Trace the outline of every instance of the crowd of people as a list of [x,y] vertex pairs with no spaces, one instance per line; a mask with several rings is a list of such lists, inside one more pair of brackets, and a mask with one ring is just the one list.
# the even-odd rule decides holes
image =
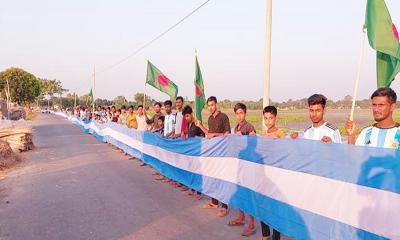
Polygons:
[[[264,130],[258,134],[253,125],[246,120],[247,106],[242,103],[237,103],[233,110],[236,117],[237,123],[232,130],[228,116],[219,109],[217,98],[212,96],[207,99],[207,106],[209,114],[207,127],[197,120],[190,105],[185,106],[183,97],[177,97],[175,103],[175,113],[173,109],[173,103],[169,99],[162,104],[158,102],[154,103],[154,115],[150,117],[143,106],[139,105],[136,109],[132,106],[117,109],[113,107],[99,107],[92,113],[91,108],[84,109],[79,107],[74,110],[74,115],[88,120],[92,119],[98,123],[115,122],[142,131],[148,131],[159,134],[163,138],[182,138],[182,140],[195,137],[204,137],[209,139],[230,134],[253,136],[258,135],[263,137],[280,138],[289,137],[293,139],[302,138],[325,142],[342,143],[342,138],[338,128],[326,121],[324,117],[326,110],[327,98],[321,94],[314,94],[308,98],[309,115],[311,124],[303,133],[294,132],[289,136],[276,125],[278,110],[273,106],[267,106],[262,110]],[[400,125],[394,121],[393,116],[396,107],[397,95],[391,88],[379,88],[371,95],[373,116],[376,123],[363,129],[357,138],[355,122],[349,119],[345,124],[345,129],[348,136],[348,144],[355,144],[361,146],[379,147],[399,149],[400,137]],[[246,225],[246,213],[240,210],[238,216],[226,224],[230,226],[244,226],[241,236],[249,236],[255,234],[256,230],[254,216],[247,215],[248,220]],[[192,196],[199,200],[202,198],[202,194],[158,173],[154,173],[155,179],[167,183],[186,192],[188,196]],[[218,217],[226,217],[229,212],[229,206],[211,197],[210,202],[206,203],[203,208],[217,210]],[[273,229],[271,234],[269,226],[261,222],[262,240],[280,240],[280,233]],[[164,113],[161,111],[164,106]]]

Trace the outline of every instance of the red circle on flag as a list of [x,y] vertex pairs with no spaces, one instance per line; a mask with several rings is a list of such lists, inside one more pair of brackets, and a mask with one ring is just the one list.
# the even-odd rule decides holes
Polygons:
[[198,85],[195,85],[196,96],[201,97],[203,94],[201,90]]
[[162,86],[164,87],[169,85],[169,80],[166,76],[162,75],[159,75],[157,81],[158,79],[158,83]]
[[393,24],[392,23],[392,28],[394,35],[397,40],[398,42],[399,40],[399,34],[397,30],[395,25]]

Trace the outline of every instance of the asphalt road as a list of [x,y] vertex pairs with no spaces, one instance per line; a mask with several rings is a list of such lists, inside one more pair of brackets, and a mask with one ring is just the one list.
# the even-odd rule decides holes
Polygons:
[[107,144],[98,142],[93,136],[82,133],[80,129],[68,121],[52,115],[41,115],[34,122],[34,138],[36,150],[22,154],[24,162],[8,173],[6,178],[0,181],[0,240],[11,239],[47,240],[66,239],[129,239],[142,240],[159,239],[206,240],[221,239],[260,239],[261,232],[257,221],[257,234],[247,238],[240,236],[243,227],[229,227],[226,222],[237,214],[233,210],[228,217],[218,218],[214,210],[205,210],[201,208],[207,199],[197,201],[184,195],[181,191],[175,189],[166,184],[153,180],[153,170],[148,167],[140,167],[138,161],[134,160]]

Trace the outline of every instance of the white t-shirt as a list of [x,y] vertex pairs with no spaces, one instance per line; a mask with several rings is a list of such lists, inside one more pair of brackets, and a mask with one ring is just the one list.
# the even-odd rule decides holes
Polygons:
[[175,113],[176,117],[175,132],[176,135],[180,135],[182,131],[182,126],[183,116],[182,112],[179,112],[179,111]]
[[144,113],[142,116],[138,115],[136,115],[137,127],[138,125],[137,130],[140,131],[147,131],[148,129],[148,124],[146,123],[146,119]]
[[320,141],[324,136],[330,137],[334,143],[340,143],[342,142],[340,133],[338,129],[332,125],[327,122],[324,123],[324,124],[318,127],[313,127],[312,125],[308,128],[305,130],[303,138],[312,140],[316,140]]
[[356,144],[357,145],[362,146],[379,147],[384,148],[399,149],[400,139],[400,127],[399,125],[395,126],[395,127],[387,129],[379,128],[375,126],[371,126],[363,129],[357,139]]

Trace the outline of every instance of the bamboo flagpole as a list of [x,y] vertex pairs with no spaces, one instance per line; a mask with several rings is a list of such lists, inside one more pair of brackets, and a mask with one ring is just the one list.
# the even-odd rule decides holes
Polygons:
[[[196,111],[196,83],[194,83],[194,90],[195,90],[193,105],[193,110],[196,121],[198,119]],[[196,63],[197,53],[197,49],[195,49],[195,82],[196,80]]]
[[143,101],[143,109],[146,109],[146,95],[147,89],[147,85],[146,81],[144,86]]
[[358,92],[359,84],[363,67],[364,58],[365,54],[365,50],[366,34],[366,29],[363,29],[362,46],[359,61],[358,65],[357,74],[354,87],[353,98],[351,110],[349,119],[352,121],[354,120],[355,105]]

